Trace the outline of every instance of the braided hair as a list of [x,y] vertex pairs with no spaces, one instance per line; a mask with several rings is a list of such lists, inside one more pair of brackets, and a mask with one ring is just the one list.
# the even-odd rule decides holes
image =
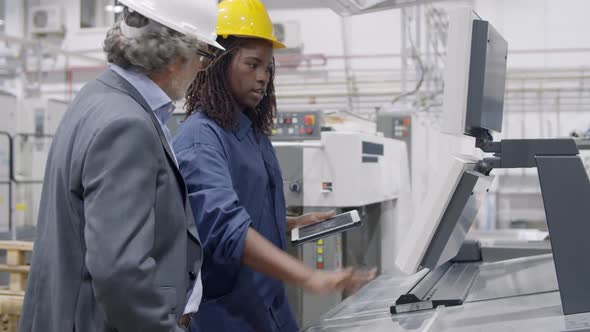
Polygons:
[[[232,61],[242,45],[248,39],[232,36],[226,38],[219,38],[218,40],[226,50],[214,60],[212,64],[205,70],[199,72],[187,92],[185,108],[187,112],[187,117],[198,111],[203,112],[224,129],[230,129],[236,126],[238,118],[235,113],[235,99],[232,94],[228,76]],[[277,112],[274,84],[274,64],[270,72],[270,77],[263,98],[255,108],[247,108],[244,112],[251,120],[255,131],[270,136],[273,128],[273,121]]]

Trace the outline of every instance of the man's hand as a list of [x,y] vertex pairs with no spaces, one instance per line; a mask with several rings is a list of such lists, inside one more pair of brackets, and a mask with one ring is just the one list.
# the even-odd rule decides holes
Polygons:
[[376,273],[376,269],[366,270],[348,268],[343,270],[329,271],[323,271],[317,270],[309,276],[309,278],[300,286],[306,290],[316,294],[324,294],[333,293],[337,291],[344,291],[348,294],[351,294],[355,292],[368,282],[375,278]]
[[314,212],[305,214],[298,217],[287,217],[287,228],[289,232],[293,229],[317,223],[333,217],[336,215],[336,211],[333,210],[328,212]]

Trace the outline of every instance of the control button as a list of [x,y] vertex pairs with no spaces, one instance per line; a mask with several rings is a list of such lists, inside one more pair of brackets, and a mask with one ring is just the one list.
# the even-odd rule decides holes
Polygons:
[[408,137],[409,136],[409,132],[408,131],[404,131],[403,133],[403,137]]
[[305,134],[305,128],[301,127],[299,130],[299,132],[301,135]]
[[324,241],[323,239],[319,239],[318,241],[317,239],[317,245],[323,245]]
[[307,129],[306,127],[306,131],[307,135],[312,135],[313,133],[313,129],[312,127],[308,127]]
[[291,124],[291,118],[289,117],[285,117],[283,122],[285,123],[283,124]]
[[293,117],[292,119],[292,123],[294,124],[297,124],[299,119],[297,117]]
[[318,247],[317,250],[317,254],[323,254],[323,248],[322,247]]
[[318,254],[317,258],[317,262],[323,263],[324,259],[323,260],[323,256],[319,256]]
[[295,182],[290,184],[289,189],[293,192],[300,193],[301,191],[301,185],[299,181],[297,181]]
[[404,118],[403,120],[403,124],[405,127],[409,127],[411,122],[410,118]]
[[294,128],[288,128],[288,134],[292,135],[294,132]]
[[316,268],[319,269],[323,269],[324,267],[324,263],[322,262],[317,262],[316,264]]
[[315,124],[315,115],[307,115],[304,117],[304,121],[305,125],[314,126]]

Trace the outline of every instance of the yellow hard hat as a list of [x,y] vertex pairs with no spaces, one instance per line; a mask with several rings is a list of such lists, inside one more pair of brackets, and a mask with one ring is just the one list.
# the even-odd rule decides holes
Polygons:
[[218,36],[225,38],[231,35],[235,36],[261,38],[272,42],[274,48],[285,48],[285,45],[278,41],[273,31],[273,26],[267,11],[262,3],[258,0],[222,0],[218,6],[218,19],[216,32]]

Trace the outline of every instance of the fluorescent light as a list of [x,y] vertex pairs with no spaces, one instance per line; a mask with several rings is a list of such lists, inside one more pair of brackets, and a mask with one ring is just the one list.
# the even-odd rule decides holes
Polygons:
[[123,6],[119,5],[108,5],[106,6],[105,7],[105,11],[109,12],[118,13],[116,14],[123,12]]

